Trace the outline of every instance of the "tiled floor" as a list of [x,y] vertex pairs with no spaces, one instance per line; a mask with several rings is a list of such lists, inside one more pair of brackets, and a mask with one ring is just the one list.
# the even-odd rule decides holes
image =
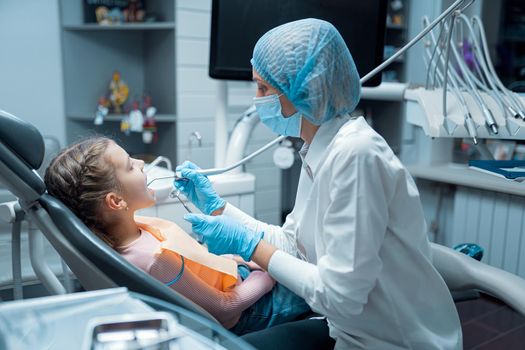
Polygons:
[[464,344],[464,349],[489,350],[521,350],[525,349],[525,318],[516,312],[492,297],[483,294],[481,298],[473,300],[458,302],[456,304],[462,325]]

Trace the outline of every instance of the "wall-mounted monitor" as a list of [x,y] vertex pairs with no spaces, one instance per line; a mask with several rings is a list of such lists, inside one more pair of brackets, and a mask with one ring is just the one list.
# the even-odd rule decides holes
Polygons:
[[[387,0],[213,0],[212,13],[209,75],[213,78],[235,80],[252,80],[252,73],[250,61],[255,43],[265,32],[283,23],[310,17],[326,20],[332,23],[340,32],[351,52],[360,75],[363,76],[383,61],[383,55],[385,35]],[[378,86],[381,81],[381,73],[366,83],[365,86]]]

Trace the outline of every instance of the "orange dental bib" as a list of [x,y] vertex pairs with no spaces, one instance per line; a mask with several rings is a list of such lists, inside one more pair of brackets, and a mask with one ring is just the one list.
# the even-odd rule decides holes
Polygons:
[[184,257],[185,261],[185,266],[207,283],[222,291],[225,291],[236,285],[237,279],[237,264],[234,260],[212,254],[203,246],[185,232],[176,224],[167,220],[151,217],[135,216],[135,221],[138,227],[149,233],[161,242],[161,249],[166,249]]

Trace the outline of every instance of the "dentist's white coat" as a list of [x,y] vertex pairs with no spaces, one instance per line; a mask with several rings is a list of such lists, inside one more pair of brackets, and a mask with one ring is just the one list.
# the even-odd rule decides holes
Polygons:
[[[412,178],[386,143],[362,118],[352,119],[338,117],[321,125],[310,146],[302,150],[303,165],[294,210],[289,214],[283,227],[269,225],[256,220],[231,205],[227,205],[224,214],[233,216],[252,229],[265,231],[264,239],[281,249],[272,256],[268,271],[278,281],[306,300],[313,310],[327,317],[331,336],[336,339],[336,349],[459,349],[463,346],[460,324],[455,307],[445,283],[433,266],[430,247],[426,235],[426,226],[417,189]],[[300,256],[306,256],[307,261],[300,260]]]

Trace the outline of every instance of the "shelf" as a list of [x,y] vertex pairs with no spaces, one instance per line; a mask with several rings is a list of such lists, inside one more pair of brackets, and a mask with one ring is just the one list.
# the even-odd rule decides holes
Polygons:
[[[94,121],[94,111],[92,114],[72,115],[68,115],[68,119],[80,121]],[[154,117],[157,122],[175,122],[177,117],[173,114],[159,114]],[[110,114],[103,120],[106,122],[120,122],[124,114]]]
[[[104,135],[118,140],[119,144],[130,154],[163,154],[175,164],[177,156],[177,124],[175,99],[176,95],[176,12],[174,0],[142,1],[147,4],[146,11],[155,15],[156,22],[127,23],[102,25],[85,19],[93,16],[85,16],[86,0],[58,0],[61,23],[62,66],[64,83],[64,89],[66,142],[71,143],[95,134]],[[155,117],[157,123],[158,143],[143,144],[142,133],[123,134],[120,130],[120,122],[126,114],[109,113],[102,125],[94,125],[97,101],[108,94],[108,85],[116,69],[129,89],[128,101],[140,100],[142,95],[147,94],[153,98],[152,103],[159,113]]]
[[472,169],[465,165],[448,163],[450,164],[433,165],[429,166],[417,165],[412,165],[407,167],[412,176],[416,178],[462,186],[471,187],[486,190],[516,195],[525,196],[525,183],[521,183],[511,180],[509,180],[492,175],[483,173]]
[[125,31],[129,30],[133,31],[150,30],[172,30],[176,27],[174,22],[153,22],[151,23],[130,23],[107,25],[100,25],[97,23],[91,23],[76,25],[64,25],[62,29],[69,31]]

